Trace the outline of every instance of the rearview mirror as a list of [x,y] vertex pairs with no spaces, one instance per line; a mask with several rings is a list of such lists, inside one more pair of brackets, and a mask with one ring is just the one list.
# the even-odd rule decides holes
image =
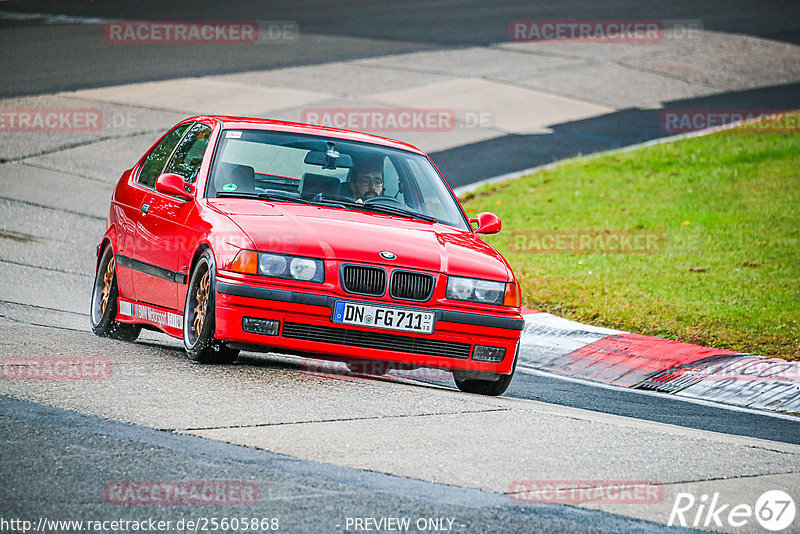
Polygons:
[[188,200],[192,198],[194,193],[194,186],[185,182],[183,178],[179,175],[174,173],[164,173],[159,176],[156,181],[155,186],[156,191],[167,195],[179,197],[184,200]]
[[326,152],[320,151],[309,151],[304,159],[304,163],[312,165],[317,165],[330,170],[341,168],[351,168],[353,165],[352,157],[348,154],[341,154],[332,149]]
[[500,231],[502,226],[500,218],[492,212],[480,212],[475,219],[470,219],[470,224],[477,224],[476,233],[485,234],[495,234]]

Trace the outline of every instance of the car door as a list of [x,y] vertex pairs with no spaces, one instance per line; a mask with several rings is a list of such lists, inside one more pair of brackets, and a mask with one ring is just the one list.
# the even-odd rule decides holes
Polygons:
[[[195,207],[193,201],[175,197],[156,191],[154,187],[146,191],[136,228],[137,254],[140,269],[136,272],[136,299],[140,301],[175,310],[181,308],[178,304],[178,286],[186,284],[188,272],[180,263],[182,252],[187,245],[196,241],[193,231],[185,222]],[[153,173],[147,177],[148,182],[155,183],[155,178],[163,172],[179,174],[186,183],[194,183],[199,172],[212,130],[211,126],[195,122],[185,133],[177,143],[163,166],[155,165],[148,171]]]
[[121,189],[125,193],[117,198],[119,206],[119,221],[116,259],[119,281],[125,280],[128,287],[124,292],[125,297],[140,300],[139,291],[144,291],[140,274],[143,267],[141,263],[142,247],[138,241],[137,229],[141,217],[149,208],[147,198],[154,189],[155,180],[162,171],[173,151],[186,132],[191,127],[191,123],[179,125],[165,135],[161,139],[146,155],[133,172],[128,187]]

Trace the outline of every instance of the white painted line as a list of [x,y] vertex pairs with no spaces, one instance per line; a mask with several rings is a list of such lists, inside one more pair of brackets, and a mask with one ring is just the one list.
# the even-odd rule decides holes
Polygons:
[[584,333],[600,334],[605,336],[625,334],[629,334],[629,332],[585,324],[548,313],[543,312],[532,314],[527,314],[523,316],[525,323],[525,331],[540,331],[544,333],[551,334],[562,331],[572,335],[577,331]]
[[699,399],[667,394],[660,392],[638,389],[601,383],[579,378],[565,376],[529,367],[522,365],[518,365],[516,370],[529,374],[547,377],[599,388],[604,389],[629,392],[661,398],[666,398],[678,400],[700,405],[712,407],[737,412],[764,416],[793,421],[800,422],[800,417],[787,414],[765,411]]

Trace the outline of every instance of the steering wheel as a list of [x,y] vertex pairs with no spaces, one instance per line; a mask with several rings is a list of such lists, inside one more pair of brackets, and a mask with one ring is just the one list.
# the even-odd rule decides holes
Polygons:
[[363,200],[365,205],[370,204],[385,204],[394,205],[400,207],[404,209],[408,209],[407,205],[401,201],[395,198],[390,196],[380,195]]

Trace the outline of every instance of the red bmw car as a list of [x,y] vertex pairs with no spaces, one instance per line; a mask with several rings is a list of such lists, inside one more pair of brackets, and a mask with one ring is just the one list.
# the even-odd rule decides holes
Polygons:
[[499,232],[500,220],[486,212],[469,221],[446,181],[426,154],[405,143],[345,130],[259,119],[202,116],[186,119],[163,136],[132,169],[123,173],[113,193],[106,231],[98,247],[97,268],[91,303],[91,324],[96,335],[134,341],[142,328],[157,329],[182,340],[189,357],[202,363],[231,363],[241,350],[271,351],[344,361],[352,371],[380,374],[392,368],[432,367],[452,371],[459,390],[497,396],[507,389],[514,371],[522,327],[520,288],[506,260],[476,234]]

